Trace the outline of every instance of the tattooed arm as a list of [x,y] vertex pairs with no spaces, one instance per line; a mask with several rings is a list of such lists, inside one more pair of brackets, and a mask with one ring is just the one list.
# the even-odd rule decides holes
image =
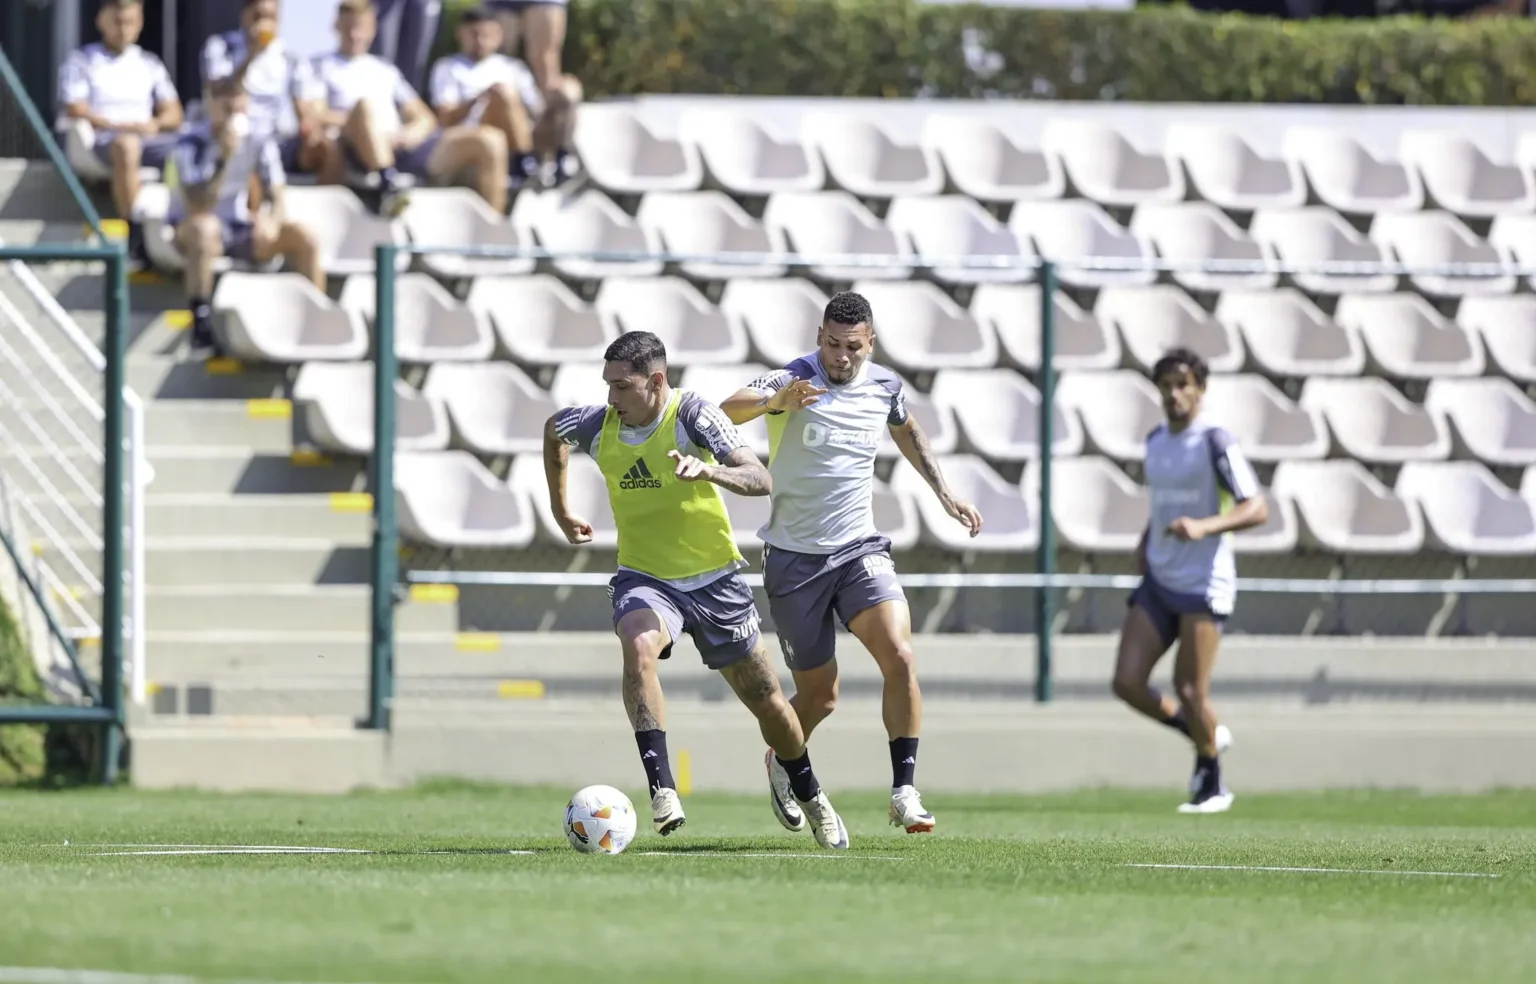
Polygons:
[[677,463],[676,476],[681,481],[709,481],[731,492],[745,496],[765,496],[771,493],[772,482],[768,470],[750,449],[743,446],[735,449],[727,455],[722,464],[709,464],[696,457],[683,455],[677,451],[670,452],[670,457]]
[[922,476],[936,495],[948,514],[967,528],[973,537],[980,533],[983,518],[974,506],[956,497],[947,484],[927,436],[912,416],[907,415],[902,423],[889,426],[892,437],[905,458]]

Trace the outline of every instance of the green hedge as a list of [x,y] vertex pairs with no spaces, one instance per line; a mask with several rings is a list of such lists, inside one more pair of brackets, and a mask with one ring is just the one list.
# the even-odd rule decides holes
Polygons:
[[[31,654],[24,645],[15,619],[4,599],[0,597],[0,704],[32,704],[44,700],[44,692]],[[0,725],[0,787],[34,783],[43,778],[48,768],[46,727],[38,725]]]
[[[921,5],[914,0],[574,0],[566,52],[567,69],[582,78],[590,97],[656,93],[888,97],[1102,99],[1166,102],[1338,103],[1503,106],[1536,104],[1536,23],[1529,19],[1288,21],[1239,15],[1211,15],[1175,7],[1148,7],[1127,12]],[[968,39],[1001,56],[969,65],[964,53]],[[451,0],[441,48],[451,44],[452,23],[471,0]]]

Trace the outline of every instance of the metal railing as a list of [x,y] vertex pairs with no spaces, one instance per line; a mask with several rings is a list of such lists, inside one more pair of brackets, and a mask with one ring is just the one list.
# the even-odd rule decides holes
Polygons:
[[[771,267],[803,271],[865,269],[1019,271],[1021,281],[1034,280],[1039,286],[1040,347],[1036,382],[1040,395],[1038,432],[1041,449],[1049,449],[1055,429],[1056,348],[1055,299],[1061,271],[1158,274],[1197,273],[1245,275],[1364,277],[1381,275],[1480,279],[1536,276],[1536,269],[1509,262],[1452,264],[1423,267],[1354,261],[1287,263],[1271,255],[1258,260],[1172,260],[1154,257],[1057,259],[1032,255],[936,256],[874,254],[706,253],[553,250],[541,247],[475,247],[423,244],[382,244],[375,250],[374,401],[374,452],[368,463],[373,499],[371,658],[368,728],[388,729],[393,691],[393,620],[399,597],[399,540],[394,489],[395,380],[400,370],[394,346],[397,263],[404,256],[446,255],[482,260],[661,264],[665,269],[688,265]],[[1064,589],[1132,589],[1141,581],[1137,576],[1057,573],[1054,523],[1050,521],[1053,481],[1052,454],[1039,457],[1037,517],[1039,536],[1034,574],[909,574],[901,579],[909,587],[986,588],[1033,590],[1037,639],[1036,699],[1052,699],[1054,594]],[[1536,592],[1536,579],[1353,580],[1240,578],[1240,591],[1289,594],[1500,594]],[[560,587],[606,586],[610,575],[575,572],[495,572],[411,571],[410,583]],[[761,575],[748,575],[748,584],[760,585]]]

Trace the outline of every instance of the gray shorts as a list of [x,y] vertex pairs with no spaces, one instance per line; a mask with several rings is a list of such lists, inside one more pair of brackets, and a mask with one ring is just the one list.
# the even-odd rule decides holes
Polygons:
[[875,535],[846,546],[831,555],[805,554],[768,547],[764,551],[764,582],[786,665],[792,670],[811,670],[826,664],[835,656],[835,635],[834,612],[845,627],[858,613],[887,601],[907,600],[897,579],[891,555],[891,540]]
[[1128,607],[1140,607],[1148,614],[1162,640],[1164,650],[1178,640],[1181,616],[1192,615],[1207,617],[1213,621],[1220,632],[1224,626],[1228,616],[1214,611],[1208,598],[1202,595],[1178,592],[1165,588],[1147,574],[1128,598]]
[[[141,167],[164,169],[181,136],[176,133],[161,133],[149,136],[141,136]],[[98,133],[93,149],[96,158],[106,165],[111,166],[111,146],[119,136],[114,132]]]
[[609,581],[615,628],[622,617],[638,609],[651,609],[661,618],[672,641],[661,655],[663,659],[670,657],[672,645],[685,631],[692,637],[708,669],[720,670],[746,658],[756,647],[760,638],[760,620],[750,588],[738,573],[729,574],[693,591],[683,592],[664,582],[633,571],[621,570]]

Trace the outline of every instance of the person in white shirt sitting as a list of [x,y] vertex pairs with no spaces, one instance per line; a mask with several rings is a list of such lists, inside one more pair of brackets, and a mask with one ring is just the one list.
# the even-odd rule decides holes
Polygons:
[[491,127],[467,124],[440,130],[436,117],[394,65],[368,53],[377,29],[377,16],[371,0],[341,0],[337,22],[339,51],[316,60],[316,74],[326,93],[329,124],[339,131],[341,153],[331,163],[326,176],[337,181],[346,165],[368,177],[383,192],[381,206],[392,213],[404,206],[400,173],[441,182],[466,178],[495,210],[505,211],[507,200],[508,148],[503,133]]
[[570,149],[576,111],[583,99],[583,89],[577,77],[563,72],[562,57],[568,22],[568,0],[485,0],[485,7],[497,15],[503,30],[503,53],[514,56],[520,45],[540,91],[545,109],[535,134],[536,146],[554,154],[555,183],[560,183],[575,175],[578,167],[577,157]]
[[241,29],[211,36],[203,46],[202,71],[205,85],[230,78],[250,96],[250,118],[255,135],[271,134],[277,142],[286,173],[317,173],[325,162],[324,92],[315,80],[311,63],[288,52],[280,35],[280,0],[245,0],[241,13]]
[[[286,215],[284,196],[286,178],[275,138],[252,131],[247,93],[230,78],[208,86],[207,119],[189,128],[176,145],[166,169],[173,192],[170,220],[175,224],[193,320],[191,346],[194,355],[209,354],[217,349],[212,329],[211,303],[217,262],[222,256],[263,266],[280,257],[323,291],[327,285],[316,237],[310,228]],[[252,177],[259,182],[266,207],[259,214],[251,205]]]
[[461,53],[441,58],[432,67],[429,87],[431,103],[441,126],[448,127],[470,122],[495,128],[503,134],[511,152],[511,184],[515,189],[540,176],[541,160],[535,151],[534,130],[530,118],[540,118],[544,108],[542,95],[529,68],[520,60],[501,54],[502,28],[493,11],[477,7],[463,14],[456,32]]
[[131,254],[142,254],[142,232],[132,212],[140,190],[140,166],[162,167],[183,121],[183,108],[163,62],[136,44],[145,23],[141,0],[108,0],[99,11],[95,22],[102,39],[71,54],[60,69],[60,100],[65,118],[75,126],[85,125],[77,136],[90,132],[90,144],[80,149],[93,159],[73,159],[74,168],[87,177],[98,177],[97,168],[110,169],[112,199],[118,216],[129,221]]

